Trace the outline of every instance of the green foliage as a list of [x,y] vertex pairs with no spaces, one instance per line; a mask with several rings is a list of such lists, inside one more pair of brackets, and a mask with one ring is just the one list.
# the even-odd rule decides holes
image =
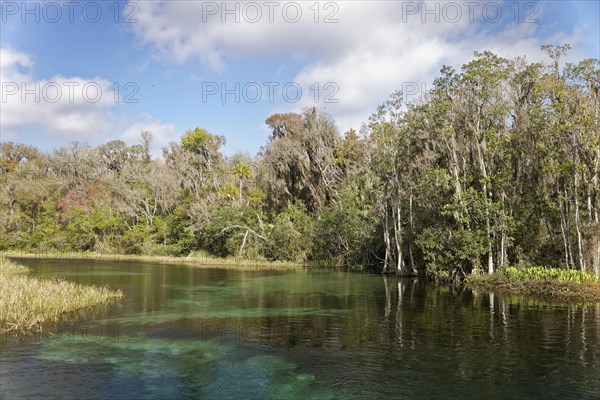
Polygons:
[[[195,236],[188,213],[184,206],[178,206],[173,212],[173,213],[164,218],[164,228],[163,237],[160,239],[157,238],[157,242],[162,243],[169,248],[172,255],[185,255],[198,248],[198,240]],[[160,228],[162,220],[159,220],[159,224],[157,228]]]
[[62,228],[58,221],[49,213],[45,211],[39,219],[33,232],[29,237],[26,248],[38,249],[42,250],[51,249],[63,250],[67,245],[67,239],[62,231]]
[[75,207],[70,209],[67,215],[67,221],[66,230],[65,230],[70,249],[77,251],[85,251],[92,250],[94,247],[96,236],[94,230],[94,226],[89,215],[87,214],[85,210],[80,207]]
[[[74,207],[69,210],[66,215],[67,223],[65,232],[69,250],[84,251],[94,250],[97,242],[108,240],[109,242],[124,232],[126,226],[123,216],[108,210],[98,209],[90,210],[86,210],[81,207]],[[55,245],[51,247],[61,250],[59,246]],[[53,237],[61,236],[58,233]],[[56,225],[53,228],[58,229]]]
[[30,249],[30,233],[23,231],[15,231],[0,237],[0,250],[19,249]]
[[220,187],[219,191],[222,196],[227,199],[230,200],[236,199],[238,195],[238,189],[235,184],[231,183],[232,182],[228,182],[226,183]]
[[221,257],[236,256],[243,256],[249,258],[261,258],[267,251],[269,243],[257,235],[264,236],[261,227],[262,219],[259,213],[251,207],[243,204],[232,204],[230,205],[218,205],[211,210],[211,218],[202,230],[202,244],[214,254]]
[[299,201],[293,204],[290,204],[286,210],[276,216],[270,235],[273,245],[273,258],[277,260],[302,262],[306,261],[311,253],[314,233],[314,222],[311,216],[302,202]]
[[373,240],[375,237],[378,224],[376,216],[371,212],[362,210],[350,192],[341,201],[330,204],[322,213],[316,224],[313,258],[317,260],[335,260],[335,266],[351,269],[361,265],[370,264],[374,246]]
[[524,281],[529,280],[556,280],[580,283],[596,283],[600,282],[600,277],[592,273],[585,271],[560,269],[541,266],[534,266],[530,267],[507,267],[504,272],[506,276],[512,279]]
[[249,203],[249,204],[253,205],[258,206],[262,204],[266,197],[266,194],[260,189],[251,189],[246,192],[246,198]]
[[248,179],[252,176],[252,171],[250,167],[250,166],[245,163],[241,162],[239,162],[234,166],[233,170],[233,174],[236,178],[241,180]]
[[189,131],[182,137],[181,144],[183,149],[195,153],[205,153],[211,151],[217,151],[224,143],[224,137],[213,135],[204,129],[196,128],[194,131]]
[[462,275],[467,275],[481,268],[481,259],[486,252],[485,239],[483,232],[464,230],[455,230],[447,228],[426,228],[417,236],[416,243],[423,252],[423,256],[426,264],[426,270],[428,274],[436,275],[443,271],[447,273],[457,271],[461,271]]
[[144,243],[148,234],[146,230],[147,229],[146,225],[135,225],[133,228],[125,232],[120,242],[121,249],[124,254],[135,254],[137,255],[142,254],[144,247]]

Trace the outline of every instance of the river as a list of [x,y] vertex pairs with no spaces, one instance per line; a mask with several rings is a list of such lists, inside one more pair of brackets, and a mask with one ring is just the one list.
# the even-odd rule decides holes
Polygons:
[[52,336],[31,336],[19,342],[4,336],[0,361],[0,398],[5,399],[388,399],[600,399],[600,306],[549,305],[520,297],[465,290],[455,291],[415,279],[400,280],[376,275],[317,271],[238,270],[127,262],[91,261],[21,260],[38,277],[60,277],[83,284],[105,285],[125,292],[125,300],[59,322]]

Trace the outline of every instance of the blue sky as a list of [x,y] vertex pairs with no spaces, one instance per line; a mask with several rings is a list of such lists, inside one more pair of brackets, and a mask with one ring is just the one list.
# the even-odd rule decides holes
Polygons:
[[[324,108],[335,119],[341,132],[359,126],[392,91],[408,86],[426,88],[444,63],[457,67],[469,60],[474,51],[491,50],[505,57],[526,55],[532,62],[545,59],[538,48],[543,43],[572,44],[571,60],[600,56],[599,1],[506,1],[446,2],[355,1],[349,2],[275,2],[272,7],[263,2],[226,2],[233,14],[224,13],[223,2],[179,1],[78,1],[69,6],[63,1],[22,2],[1,0],[0,60],[2,87],[0,123],[2,141],[9,140],[38,146],[47,151],[75,140],[95,145],[117,138],[133,143],[141,130],[149,130],[155,135],[154,154],[159,156],[161,147],[180,138],[186,130],[198,126],[227,137],[226,154],[244,151],[255,154],[266,141],[269,132],[263,121],[274,112],[300,111],[311,104]],[[82,88],[91,86],[93,102],[83,97]],[[221,90],[224,86],[231,91],[222,102]],[[287,95],[298,102],[287,101],[282,88],[287,85]],[[57,86],[61,91],[61,98],[53,97]],[[102,94],[94,97],[96,87],[102,88]],[[23,97],[22,88],[33,92]],[[296,87],[302,88],[302,96],[297,96]],[[269,87],[273,87],[273,98],[269,99]],[[69,87],[73,90],[73,99],[68,98]],[[219,89],[212,96],[207,90]],[[47,102],[44,93],[54,100]]]

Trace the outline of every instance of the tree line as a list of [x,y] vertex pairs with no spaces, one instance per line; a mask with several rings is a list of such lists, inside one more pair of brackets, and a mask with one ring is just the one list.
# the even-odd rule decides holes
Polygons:
[[173,142],[163,149],[162,159],[151,159],[152,133],[142,132],[135,146],[116,139],[96,147],[76,142],[46,154],[31,146],[6,142],[0,144],[0,249],[24,249],[183,256],[192,253],[216,256],[318,263],[350,269],[366,269],[408,275],[422,271],[458,278],[477,272],[492,273],[509,265],[543,265],[600,273],[599,175],[600,167],[600,62],[597,58],[562,65],[561,60],[570,46],[544,46],[548,63],[530,63],[524,58],[506,59],[489,52],[478,53],[458,71],[444,65],[431,90],[420,100],[405,104],[399,91],[392,94],[359,129],[340,134],[331,115],[312,107],[300,113],[273,114],[265,121],[273,132],[257,156],[241,153],[226,157],[221,150],[226,138],[199,128],[187,131],[178,143]]

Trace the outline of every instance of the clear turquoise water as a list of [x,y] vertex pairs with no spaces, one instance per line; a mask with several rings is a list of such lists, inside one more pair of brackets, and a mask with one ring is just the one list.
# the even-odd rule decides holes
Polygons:
[[19,343],[3,337],[0,361],[0,395],[1,399],[446,399],[600,399],[600,306],[583,307],[547,305],[519,298],[467,291],[459,293],[414,280],[400,280],[371,275],[325,272],[240,271],[123,262],[22,260],[37,276],[60,277],[80,283],[105,285],[126,292],[125,301],[66,319],[54,328],[53,337],[31,337]]

